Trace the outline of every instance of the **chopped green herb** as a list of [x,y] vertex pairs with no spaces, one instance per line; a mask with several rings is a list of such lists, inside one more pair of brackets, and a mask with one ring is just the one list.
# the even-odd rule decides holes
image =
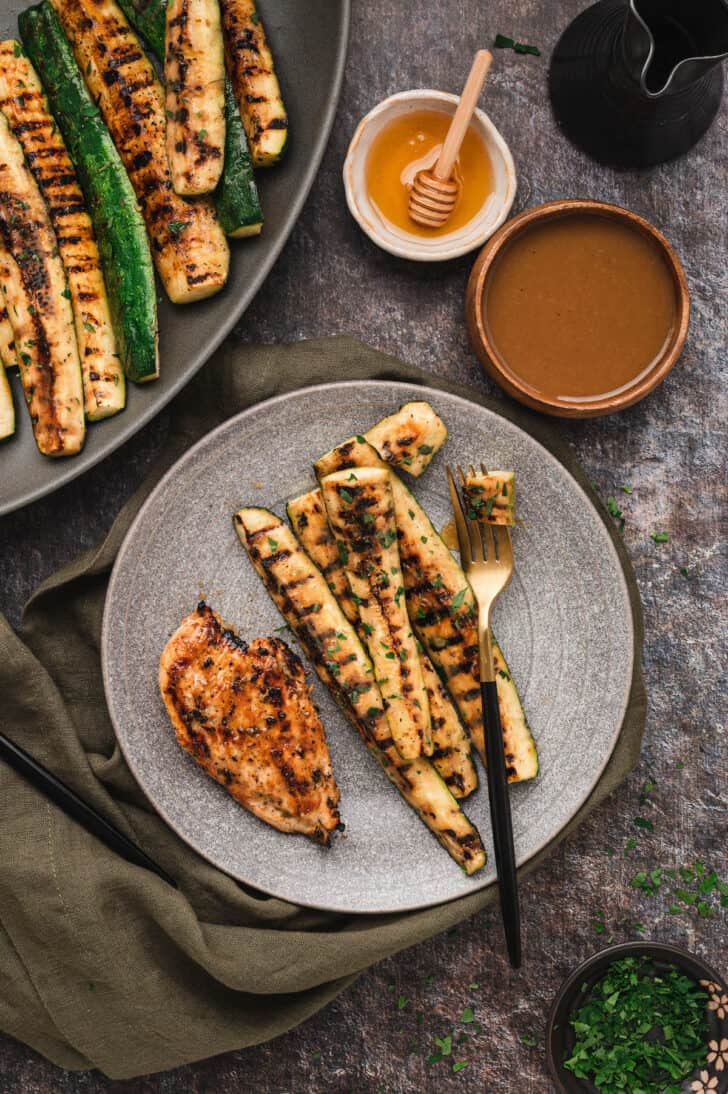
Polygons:
[[432,454],[434,450],[433,446],[423,444],[419,446],[418,451],[422,455],[428,455]]
[[361,444],[367,444],[366,438],[362,435],[357,435],[356,438],[357,442]]
[[460,1021],[465,1024],[471,1024],[474,1020],[474,1010],[470,1007],[465,1007],[462,1012]]
[[170,233],[174,239],[178,239],[182,232],[189,226],[189,222],[177,221],[172,221],[168,223],[168,228]]
[[617,504],[616,499],[612,496],[607,497],[607,508],[610,515],[619,521],[619,531],[623,533],[625,525],[625,519],[621,510]]
[[65,299],[70,300],[71,298],[71,294],[69,289],[68,288],[64,288],[61,294]]
[[16,58],[20,57],[23,53],[22,48],[18,42],[16,41],[13,46],[13,53]]
[[650,532],[650,537],[654,542],[659,544],[669,542],[669,533],[665,532]]
[[508,48],[512,49],[515,45],[515,40],[507,36],[500,34],[496,34],[494,42],[494,48]]
[[681,567],[680,569],[680,573],[683,578],[687,578],[689,575],[688,576],[688,571],[686,567]]
[[626,494],[630,495],[633,493],[633,489],[630,487],[626,485],[622,485],[621,490]]
[[468,1062],[464,1061],[461,1061],[453,1063],[452,1069],[454,1073],[458,1073],[468,1067]]
[[[707,993],[677,969],[656,969],[644,958],[625,958],[612,964],[605,977],[594,985],[586,1001],[569,1019],[576,1036],[573,1054],[564,1064],[576,1077],[592,1081],[602,1094],[619,1094],[627,1090],[638,1090],[647,1094],[679,1094],[682,1083],[705,1058],[705,1037],[707,1030],[705,1015]],[[623,1084],[628,1075],[629,1087]]]
[[450,605],[450,611],[453,612],[457,611],[461,606],[467,591],[467,587],[463,587],[453,598]]
[[654,829],[654,823],[650,820],[641,816],[638,816],[633,819],[633,823],[638,827],[646,830],[653,831]]

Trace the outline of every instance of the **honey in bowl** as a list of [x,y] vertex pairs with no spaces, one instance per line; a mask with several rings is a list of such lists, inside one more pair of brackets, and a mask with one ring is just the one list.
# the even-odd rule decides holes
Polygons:
[[457,204],[447,223],[439,228],[426,228],[414,222],[408,215],[409,191],[417,171],[433,168],[451,121],[451,115],[439,110],[416,110],[394,117],[374,138],[368,152],[366,163],[366,183],[370,199],[383,220],[400,231],[422,237],[434,237],[446,235],[461,228],[477,215],[493,190],[493,170],[486,146],[472,126],[467,130],[455,168],[455,176],[460,185]]
[[678,296],[674,276],[655,240],[628,222],[611,216],[585,212],[543,219],[517,234],[495,259],[487,277],[483,301],[484,323],[491,343],[504,367],[542,396],[565,403],[597,401],[627,391],[649,373],[674,338],[678,314]]

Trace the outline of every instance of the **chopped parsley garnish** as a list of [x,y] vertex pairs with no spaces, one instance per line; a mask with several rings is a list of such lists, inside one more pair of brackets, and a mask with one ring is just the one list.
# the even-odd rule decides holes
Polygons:
[[613,496],[609,496],[607,499],[607,508],[610,515],[619,521],[619,531],[623,533],[625,525],[625,520],[622,512]]
[[342,487],[338,490],[340,495],[347,504],[351,504],[353,501],[353,495],[349,491]]
[[357,434],[356,439],[359,444],[365,444],[367,443],[366,438],[362,435],[358,435]]
[[424,444],[419,446],[418,450],[419,454],[423,455],[428,455],[432,454],[434,450],[433,446]]
[[13,46],[13,54],[15,58],[22,56],[23,52],[21,45],[16,41]]
[[669,541],[669,533],[662,531],[664,532],[654,532],[650,533],[650,537],[654,542],[658,544],[665,543]]
[[268,544],[273,552],[277,551],[278,545],[277,541],[271,537],[267,537]]
[[339,559],[342,566],[346,566],[348,562],[349,554],[348,548],[346,546],[343,541],[339,540],[337,544]]
[[94,325],[88,321],[84,321],[83,324],[84,329],[89,332],[94,332],[96,329]]
[[593,986],[587,1000],[569,1019],[576,1035],[573,1054],[563,1065],[578,1078],[591,1080],[602,1094],[620,1094],[625,1091],[624,1076],[629,1075],[631,1089],[664,1094],[679,1094],[682,1083],[704,1059],[707,1028],[705,1016],[707,993],[676,968],[656,968],[643,958],[625,958],[612,964],[606,975]]
[[177,239],[181,234],[189,225],[190,222],[176,221],[170,221],[168,224],[168,229],[174,240]]
[[71,298],[71,294],[69,289],[68,288],[64,288],[61,294],[65,299],[70,300]]
[[633,489],[630,486],[626,485],[622,485],[621,489],[624,493],[629,495],[633,493]]
[[689,575],[686,567],[681,567],[680,569],[680,573],[683,578],[688,578]]
[[453,612],[457,611],[462,605],[464,598],[466,594],[467,588],[463,587],[453,598],[450,605],[450,611]]
[[381,532],[376,535],[383,548],[388,548],[397,539],[397,533],[393,530],[388,530],[385,532]]

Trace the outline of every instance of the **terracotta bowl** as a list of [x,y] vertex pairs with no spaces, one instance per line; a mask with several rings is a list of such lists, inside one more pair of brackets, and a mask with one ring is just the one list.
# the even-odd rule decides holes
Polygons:
[[674,945],[646,941],[614,945],[594,955],[572,972],[559,991],[551,1007],[546,1030],[546,1052],[549,1071],[559,1094],[595,1094],[596,1089],[591,1082],[577,1078],[564,1067],[564,1061],[571,1056],[575,1042],[574,1032],[569,1022],[570,1015],[584,1004],[594,984],[605,976],[613,962],[628,957],[642,957],[657,970],[677,969],[704,988],[708,994],[708,1008],[706,1012],[706,1059],[681,1087],[686,1093],[725,1094],[728,1089],[728,1010],[728,987],[718,973],[697,956]]
[[[575,418],[597,417],[623,409],[641,400],[662,381],[678,359],[686,338],[689,324],[690,302],[687,280],[676,253],[661,233],[645,219],[621,207],[590,200],[571,199],[551,202],[526,210],[504,224],[483,247],[471,272],[466,295],[466,316],[471,345],[487,372],[509,395],[533,409],[555,416]],[[616,219],[647,236],[657,245],[674,280],[676,299],[676,321],[672,337],[652,367],[638,382],[616,395],[607,395],[603,399],[578,401],[547,397],[513,372],[498,354],[491,340],[483,315],[483,301],[489,275],[496,259],[506,245],[516,237],[548,219],[559,218],[585,213],[596,214]]]

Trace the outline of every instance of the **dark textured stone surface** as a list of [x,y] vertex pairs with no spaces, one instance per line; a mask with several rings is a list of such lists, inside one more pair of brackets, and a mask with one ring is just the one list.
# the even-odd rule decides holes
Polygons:
[[[725,588],[726,254],[726,106],[705,139],[684,159],[641,173],[612,171],[593,164],[568,145],[553,125],[546,94],[546,60],[560,30],[580,8],[579,0],[523,0],[515,7],[504,0],[437,4],[355,0],[351,50],[338,119],[317,185],[281,259],[240,326],[238,336],[247,341],[287,340],[331,333],[350,333],[436,373],[492,391],[467,345],[461,307],[470,259],[431,269],[400,262],[376,250],[350,220],[343,201],[340,171],[348,140],[361,114],[390,92],[419,85],[458,90],[472,52],[499,31],[539,44],[543,58],[498,54],[484,103],[511,146],[520,177],[515,211],[552,197],[585,196],[622,203],[654,221],[679,250],[692,290],[693,317],[688,345],[672,375],[647,401],[617,417],[562,427],[604,497],[613,493],[624,512],[626,541],[637,572],[646,612],[645,664],[651,701],[643,757],[637,773],[523,887],[526,969],[516,975],[505,964],[497,911],[384,963],[366,974],[328,1010],[272,1044],[131,1083],[109,1083],[96,1074],[64,1074],[17,1043],[0,1037],[0,1094],[98,1094],[102,1091],[220,1094],[254,1089],[266,1093],[482,1090],[492,1094],[547,1091],[542,1029],[550,1000],[565,973],[612,935],[617,940],[648,936],[686,944],[725,970],[728,939],[725,911],[708,920],[689,912],[671,916],[663,891],[649,898],[630,884],[637,869],[704,862],[726,868]],[[167,429],[164,413],[121,451],[62,492],[0,522],[0,608],[17,624],[22,604],[39,580],[99,538],[153,461]],[[469,1004],[483,1029],[454,1051],[469,1067],[453,1075],[450,1060],[428,1066],[423,1059],[436,1049],[434,1038],[448,1033]],[[648,804],[640,806],[640,787],[648,776],[657,782]],[[656,825],[652,833],[636,829],[632,820],[640,811]],[[655,545],[649,533],[668,530],[670,543]],[[638,847],[624,853],[631,836]],[[595,930],[603,913],[606,931]]]

